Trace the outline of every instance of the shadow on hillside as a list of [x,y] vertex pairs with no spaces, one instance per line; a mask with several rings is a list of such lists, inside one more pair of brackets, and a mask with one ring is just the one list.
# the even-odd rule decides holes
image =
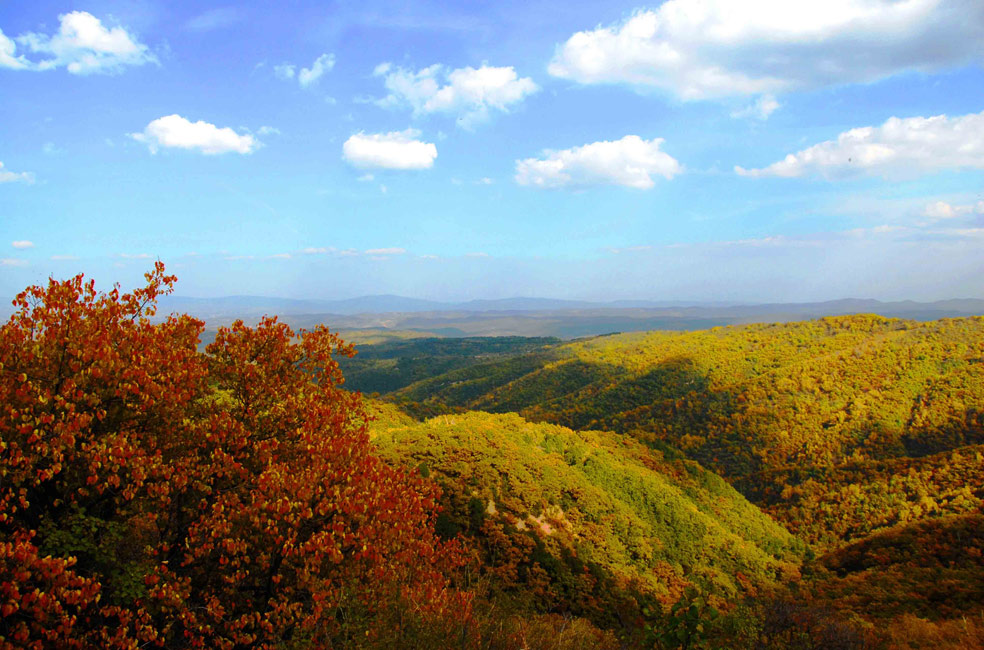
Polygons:
[[[868,537],[822,557],[820,561],[832,574],[821,583],[820,595],[834,601],[848,595],[863,606],[869,615],[887,617],[909,612],[931,619],[956,617],[968,614],[977,614],[984,599],[984,582],[980,579],[984,571],[984,515],[972,513],[923,520],[878,532]],[[886,593],[894,594],[892,598],[885,598]]]
[[[683,450],[686,455],[719,472],[732,476],[750,473],[759,470],[759,460],[744,437],[748,432],[747,423],[744,430],[738,424],[749,419],[736,417],[741,410],[737,395],[732,391],[713,388],[707,376],[690,357],[667,358],[645,373],[633,375],[620,366],[578,360],[535,372],[498,392],[496,403],[481,405],[496,411],[518,411],[530,420],[553,422],[576,429],[600,429],[629,434],[649,443],[659,442]],[[764,431],[772,418],[770,414],[758,414],[752,426]]]
[[901,442],[905,449],[907,455],[911,457],[919,457],[931,455],[968,445],[984,444],[984,408],[970,407],[964,410],[962,419],[955,418],[946,425],[932,430],[918,429],[910,429],[903,434]]
[[553,366],[540,368],[514,381],[509,385],[500,387],[478,402],[475,406],[494,412],[522,412],[527,409],[534,409],[540,417],[530,419],[560,421],[550,415],[561,415],[552,411],[552,406],[557,405],[563,409],[567,402],[574,401],[583,394],[592,394],[605,389],[629,374],[625,369],[613,364],[596,363],[575,359]]

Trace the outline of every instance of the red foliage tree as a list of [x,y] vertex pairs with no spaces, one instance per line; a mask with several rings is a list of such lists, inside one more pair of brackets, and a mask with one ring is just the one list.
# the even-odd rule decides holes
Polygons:
[[326,646],[403,632],[435,615],[467,616],[468,600],[449,586],[447,572],[461,557],[456,545],[439,543],[433,533],[437,488],[419,477],[387,466],[373,453],[359,396],[343,391],[335,355],[352,355],[352,349],[323,327],[298,335],[272,317],[251,328],[240,322],[221,330],[203,354],[196,349],[204,323],[184,315],[152,322],[157,297],[170,291],[175,281],[159,262],[141,290],[100,294],[81,277],[28,289],[14,300],[18,310],[0,330],[0,647],[241,647]]

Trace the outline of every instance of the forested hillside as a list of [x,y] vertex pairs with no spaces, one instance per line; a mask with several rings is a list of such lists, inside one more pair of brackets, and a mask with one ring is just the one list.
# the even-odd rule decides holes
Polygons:
[[[494,337],[454,338],[445,339],[432,337],[397,339],[360,346],[358,355],[352,358],[343,357],[338,360],[348,389],[366,392],[391,392],[435,375],[475,365],[488,363],[560,343],[557,338]],[[365,341],[366,334],[362,334],[354,343]]]
[[[952,319],[923,323],[862,315],[796,323],[737,326],[687,333],[657,332],[597,337],[432,377],[392,394],[391,398],[413,413],[452,412],[459,408],[518,413],[533,421],[557,423],[575,429],[614,430],[650,445],[669,445],[729,479],[735,487],[807,543],[818,556],[814,584],[835,609],[844,608],[846,592],[866,605],[846,608],[869,617],[916,615],[940,620],[979,612],[984,566],[966,522],[981,516],[984,490],[984,318]],[[850,550],[892,547],[884,540],[908,540],[905,553],[881,553],[872,565],[844,562]],[[910,541],[936,538],[953,542],[946,549],[960,557],[938,563],[933,546]],[[946,588],[920,588],[923,581],[943,580]]]
[[500,581],[496,587],[543,599],[545,604],[604,617],[614,616],[612,611],[595,610],[599,589],[630,585],[643,595],[672,605],[689,584],[730,601],[750,591],[774,588],[796,574],[806,546],[753,506],[718,476],[683,458],[670,458],[631,439],[601,431],[575,431],[556,425],[531,423],[514,414],[496,415],[476,412],[436,417],[420,423],[378,405],[385,412],[372,428],[373,439],[384,455],[426,472],[444,488],[444,511],[438,521],[438,532],[449,537],[462,530],[485,552],[484,567],[498,575],[511,575],[514,582]]
[[[502,412],[515,411],[533,420],[554,422],[575,428],[596,428],[628,433],[641,440],[663,440],[731,479],[748,495],[773,507],[802,500],[798,486],[823,472],[826,487],[918,471],[912,460],[926,456],[921,468],[951,457],[945,452],[984,441],[984,317],[918,323],[862,315],[780,325],[755,325],[686,333],[659,332],[599,337],[508,360],[433,377],[395,393],[394,398],[401,401]],[[952,489],[944,477],[936,477],[931,492]],[[860,465],[864,467],[847,479],[836,477]]]

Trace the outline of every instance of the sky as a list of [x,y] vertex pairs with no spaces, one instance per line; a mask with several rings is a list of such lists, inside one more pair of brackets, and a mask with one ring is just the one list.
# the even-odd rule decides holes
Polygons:
[[158,258],[178,277],[178,296],[258,295],[331,299],[383,293],[442,300],[528,296],[597,300],[631,299],[760,302],[818,301],[842,298],[913,299],[984,298],[984,3],[979,0],[671,0],[646,4],[532,0],[483,2],[315,1],[214,3],[180,0],[7,1],[0,2],[0,296],[12,296],[27,286],[84,272],[101,286],[134,286]]

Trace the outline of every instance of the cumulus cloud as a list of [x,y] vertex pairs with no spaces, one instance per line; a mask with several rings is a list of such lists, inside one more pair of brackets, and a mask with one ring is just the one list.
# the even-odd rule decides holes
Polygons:
[[[114,73],[127,66],[137,66],[158,61],[146,45],[142,44],[122,26],[107,27],[98,18],[84,11],[75,11],[58,16],[60,23],[58,32],[52,35],[29,32],[16,37],[13,41],[0,32],[0,67],[41,71],[63,67],[73,74]],[[14,41],[34,54],[43,55],[39,61],[28,60],[24,54],[17,55]]]
[[11,242],[12,247],[16,249],[28,249],[34,247],[34,243],[28,240],[16,240]]
[[13,182],[19,182],[34,183],[34,175],[29,172],[14,172],[4,169],[4,164],[0,161],[0,183]]
[[842,178],[866,175],[888,177],[909,176],[915,173],[961,168],[984,169],[984,112],[951,118],[941,114],[933,117],[889,118],[882,126],[855,128],[840,134],[837,139],[820,143],[786,157],[782,160],[761,169],[746,169],[737,165],[734,170],[740,175],[756,177],[770,176],[795,177],[816,174],[829,178]]
[[232,152],[243,154],[251,153],[259,144],[250,134],[239,134],[229,127],[221,128],[203,121],[192,122],[176,114],[155,119],[147,125],[142,133],[129,134],[133,139],[146,144],[152,153],[156,153],[159,148],[176,148],[194,150],[210,155]]
[[662,176],[668,180],[682,171],[681,163],[660,149],[663,139],[658,137],[647,141],[636,135],[628,135],[619,140],[597,142],[560,151],[546,150],[543,158],[531,158],[517,161],[515,180],[521,185],[543,188],[581,188],[600,185],[618,185],[640,189],[651,189],[654,185],[653,176]]
[[0,258],[0,266],[22,267],[28,265],[27,260],[18,259],[14,258]]
[[408,129],[404,131],[374,134],[358,133],[351,136],[343,145],[343,157],[352,165],[359,168],[378,168],[408,170],[426,169],[432,167],[437,155],[437,149],[434,144],[418,140],[420,132],[414,129]]
[[655,9],[638,11],[622,22],[576,33],[558,47],[547,71],[552,75],[584,83],[621,83],[662,89],[684,99],[702,99],[755,94],[781,93],[789,90],[859,82],[870,82],[904,71],[931,71],[971,62],[984,54],[984,5],[978,0],[832,0],[825,2],[791,2],[784,0],[668,0]]
[[513,67],[495,67],[483,65],[479,68],[466,67],[449,71],[443,65],[433,65],[415,72],[385,63],[376,67],[374,74],[382,77],[389,94],[377,103],[384,106],[409,106],[417,116],[437,112],[457,115],[459,125],[470,128],[488,119],[492,111],[508,112],[511,107],[520,103],[528,96],[540,88],[528,77],[520,78]]
[[387,248],[367,249],[364,254],[377,256],[396,255],[404,254],[407,252],[404,248],[391,247]]

